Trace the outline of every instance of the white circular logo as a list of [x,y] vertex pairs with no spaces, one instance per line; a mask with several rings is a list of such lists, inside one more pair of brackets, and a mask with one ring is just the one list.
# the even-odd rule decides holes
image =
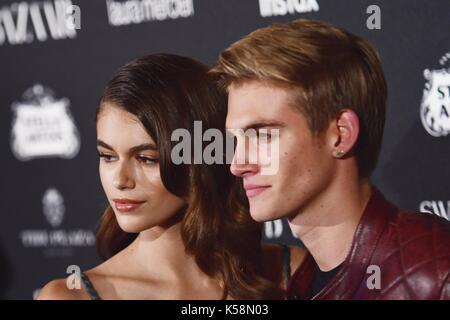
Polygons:
[[43,207],[43,211],[46,218],[50,225],[55,228],[59,226],[62,222],[64,217],[65,209],[64,200],[62,196],[58,190],[54,188],[49,188],[45,193],[42,200]]
[[[435,137],[447,136],[450,132],[450,68],[441,68],[443,69],[434,70],[424,69],[424,76],[427,81],[423,93],[420,112],[422,124],[429,134]],[[441,65],[444,65],[450,58],[450,53],[447,53],[440,61]]]

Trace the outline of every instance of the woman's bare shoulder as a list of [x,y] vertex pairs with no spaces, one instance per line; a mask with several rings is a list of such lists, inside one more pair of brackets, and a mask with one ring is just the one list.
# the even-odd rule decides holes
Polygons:
[[279,245],[266,243],[262,245],[262,255],[263,259],[264,273],[272,280],[279,283],[282,279],[282,273],[284,261],[285,249],[289,247],[290,258],[290,262],[291,276],[300,265],[305,257],[307,252],[305,248],[297,246],[290,246],[286,247]]
[[[72,282],[68,278],[58,279],[51,281],[44,286],[39,293],[37,297],[38,300],[86,300],[91,298],[87,293],[80,277],[78,280],[78,284],[76,285]],[[96,283],[104,277],[104,272],[108,269],[109,263],[103,262],[102,264],[98,265],[91,269],[83,272],[85,276],[87,276],[90,281]],[[76,286],[72,289],[70,288],[71,286]]]
[[40,291],[37,297],[37,300],[85,300],[90,298],[85,292],[83,286],[80,284],[79,288],[76,287],[72,289],[70,289],[66,279],[57,279],[52,281],[51,281],[44,286]]
[[296,271],[296,270],[301,264],[306,256],[307,252],[307,250],[303,247],[296,246],[292,246],[291,248],[290,246],[291,264],[291,271],[292,273]]

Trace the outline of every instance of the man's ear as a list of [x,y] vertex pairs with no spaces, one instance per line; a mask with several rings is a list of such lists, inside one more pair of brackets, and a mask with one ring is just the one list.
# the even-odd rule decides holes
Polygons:
[[340,158],[349,153],[355,145],[357,141],[359,136],[360,128],[359,118],[353,110],[349,109],[342,109],[336,118],[332,123],[336,127],[331,129],[333,129],[335,140],[333,147],[333,156]]

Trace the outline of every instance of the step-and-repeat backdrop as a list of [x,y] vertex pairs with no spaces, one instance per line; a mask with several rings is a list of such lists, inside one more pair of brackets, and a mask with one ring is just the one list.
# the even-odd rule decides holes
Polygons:
[[[378,168],[372,179],[389,199],[406,209],[427,212],[449,218],[450,192],[450,1],[446,0],[125,0],[13,0],[0,0],[0,284],[0,299],[32,299],[43,285],[50,280],[67,276],[67,265],[78,265],[84,271],[100,262],[95,253],[95,226],[106,204],[99,180],[94,115],[102,88],[117,68],[135,57],[149,53],[164,52],[190,56],[210,65],[214,63],[219,53],[233,42],[257,28],[302,17],[326,21],[338,25],[369,40],[380,53],[389,86],[389,99],[384,143]],[[264,240],[284,244],[301,244],[292,235],[285,221],[275,221],[264,224]]]

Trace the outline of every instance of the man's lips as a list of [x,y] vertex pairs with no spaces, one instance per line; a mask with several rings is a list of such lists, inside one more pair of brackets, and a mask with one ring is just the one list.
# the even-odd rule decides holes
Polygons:
[[130,199],[113,199],[114,204],[116,209],[121,212],[131,212],[135,210],[142,205],[145,201],[141,201]]
[[255,197],[265,190],[271,187],[270,185],[252,185],[248,184],[250,185],[244,185],[244,189],[246,190],[246,194],[248,198],[252,198]]

